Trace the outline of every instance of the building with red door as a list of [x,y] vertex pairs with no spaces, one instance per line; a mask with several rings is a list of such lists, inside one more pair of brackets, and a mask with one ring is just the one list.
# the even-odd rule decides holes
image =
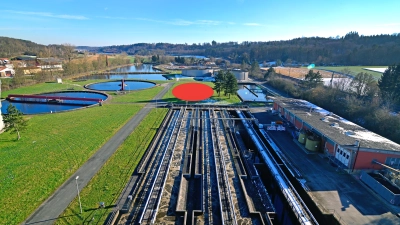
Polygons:
[[307,150],[307,142],[312,144],[311,151],[318,151],[324,153],[347,171],[351,173],[363,170],[380,170],[386,165],[392,168],[400,169],[400,145],[368,130],[358,125],[328,111],[304,100],[279,97],[275,97],[274,100],[273,110],[278,113],[285,120],[294,126],[299,132],[299,142],[305,145]]

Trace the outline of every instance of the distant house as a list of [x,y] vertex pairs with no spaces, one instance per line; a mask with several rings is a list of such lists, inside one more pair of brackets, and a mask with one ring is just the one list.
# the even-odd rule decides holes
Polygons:
[[14,70],[5,66],[0,66],[0,77],[10,77],[14,76],[15,72]]
[[25,56],[20,56],[13,58],[14,63],[15,62],[19,62],[20,65],[23,65],[19,67],[35,67],[39,66],[39,63],[36,57],[37,56],[27,56],[23,55]]
[[208,66],[215,66],[216,65],[215,62],[206,62],[205,65]]
[[266,67],[277,66],[277,65],[276,61],[269,61],[262,64],[264,65],[262,66]]
[[4,66],[8,64],[10,64],[10,60],[7,58],[0,58],[0,65]]
[[62,60],[55,58],[37,58],[37,60],[41,69],[46,70],[62,70]]

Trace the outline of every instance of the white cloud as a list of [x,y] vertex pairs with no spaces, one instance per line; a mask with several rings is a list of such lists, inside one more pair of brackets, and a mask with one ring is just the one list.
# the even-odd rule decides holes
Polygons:
[[[139,18],[121,17],[101,16],[97,17],[98,18],[119,20],[136,20],[145,21],[164,24],[178,26],[189,26],[196,25],[209,26],[230,25],[238,25],[237,23],[233,22],[228,22],[213,20],[192,20],[194,21],[181,19],[167,20],[158,20],[147,18]],[[263,26],[262,24],[254,23],[244,23],[241,25],[250,26]]]
[[196,23],[203,25],[215,25],[213,26],[217,25],[219,25],[223,22],[220,21],[206,20],[197,20]]
[[78,15],[59,14],[55,14],[47,12],[37,12],[23,11],[5,10],[0,10],[1,12],[5,12],[15,14],[28,15],[45,17],[58,18],[62,19],[81,20],[87,20],[88,18],[84,16]]
[[262,24],[256,23],[243,23],[243,25],[248,26],[262,26]]
[[100,16],[96,18],[108,19],[121,20],[131,20],[134,18],[120,17],[116,17],[104,16]]

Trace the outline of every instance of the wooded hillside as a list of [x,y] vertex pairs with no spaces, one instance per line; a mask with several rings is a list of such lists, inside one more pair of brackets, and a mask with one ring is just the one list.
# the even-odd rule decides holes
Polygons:
[[[125,52],[129,54],[150,55],[156,54],[185,55],[203,55],[209,57],[222,57],[226,59],[230,59],[232,63],[240,63],[243,61],[250,63],[255,60],[259,62],[279,60],[283,62],[296,62],[305,64],[314,63],[318,65],[391,65],[400,62],[400,34],[386,35],[361,36],[356,32],[351,32],[343,37],[336,37],[326,38],[316,37],[300,38],[284,41],[258,42],[244,42],[240,43],[236,42],[218,43],[214,41],[211,43],[202,43],[189,45],[185,44],[178,44],[160,43],[152,44],[141,43],[129,45],[110,46],[94,48],[90,48],[91,51],[107,53],[118,53]],[[80,48],[85,49],[85,47]]]
[[[244,62],[250,64],[254,61],[262,62],[279,60],[280,62],[307,64],[313,63],[317,65],[380,65],[384,66],[388,65],[392,65],[400,62],[400,34],[385,35],[361,36],[356,32],[351,32],[343,37],[338,37],[324,38],[318,37],[296,38],[291,40],[281,41],[259,42],[234,42],[218,43],[214,41],[210,43],[186,44],[154,43],[140,43],[128,45],[123,45],[99,47],[78,46],[77,48],[99,53],[120,53],[124,52],[131,55],[203,55],[209,57],[221,57],[229,60],[233,63],[240,63]],[[46,46],[23,40],[4,37],[0,37],[0,57],[8,57],[26,53],[46,57],[50,54],[54,55],[61,54],[62,45],[52,45]]]

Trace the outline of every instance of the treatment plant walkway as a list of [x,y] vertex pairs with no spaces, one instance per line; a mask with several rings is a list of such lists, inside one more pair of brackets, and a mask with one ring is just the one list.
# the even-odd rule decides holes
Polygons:
[[[77,197],[76,177],[79,176],[78,183],[79,189],[82,190],[107,161],[124,141],[133,131],[151,110],[156,104],[150,102],[143,108],[132,118],[107,142],[82,166],[65,182],[45,201],[41,205],[25,222],[25,224],[53,224],[68,206],[73,199]],[[174,83],[168,83],[161,92],[156,95],[153,100],[159,99],[165,95]]]

